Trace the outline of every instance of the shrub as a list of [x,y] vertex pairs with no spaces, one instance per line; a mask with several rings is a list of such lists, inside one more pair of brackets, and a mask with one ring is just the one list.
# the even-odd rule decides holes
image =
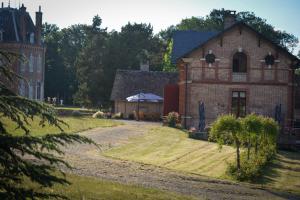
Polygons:
[[241,159],[241,166],[240,170],[237,169],[236,164],[237,163],[229,163],[229,165],[227,169],[227,173],[236,180],[241,181],[248,181],[253,182],[259,178],[263,173],[263,170],[267,165],[269,161],[268,160],[265,156],[260,154],[255,157],[249,159],[247,159],[246,152],[242,154]]
[[123,119],[123,113],[119,112],[117,113],[116,113],[111,117],[114,119]]
[[175,128],[177,123],[181,122],[180,121],[179,118],[179,114],[176,112],[170,112],[169,114],[168,112],[167,120],[166,118],[168,126],[171,127]]
[[72,111],[72,114],[70,114],[74,117],[81,117],[82,115],[83,114],[79,111],[76,110]]
[[92,115],[93,118],[101,118],[99,119],[104,118],[105,118],[105,113],[104,113],[100,111],[97,112]]

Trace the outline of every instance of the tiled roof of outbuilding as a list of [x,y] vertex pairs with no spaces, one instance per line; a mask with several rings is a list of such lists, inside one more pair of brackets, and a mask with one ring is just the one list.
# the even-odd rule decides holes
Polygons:
[[129,70],[118,70],[116,74],[111,95],[111,100],[124,100],[128,97],[140,93],[138,92],[148,93],[152,93],[163,97],[163,93],[165,85],[170,84],[177,84],[178,80],[178,73],[174,72],[149,71]]

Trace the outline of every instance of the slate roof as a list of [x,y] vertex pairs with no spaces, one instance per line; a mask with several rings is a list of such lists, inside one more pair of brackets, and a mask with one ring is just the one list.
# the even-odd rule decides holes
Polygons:
[[164,86],[168,84],[177,84],[178,80],[178,73],[174,72],[168,72],[150,71],[128,70],[117,70],[115,78],[111,95],[111,100],[124,100],[128,97],[140,93],[138,92],[148,93],[152,93],[157,95],[163,97]]
[[220,32],[214,31],[216,32],[208,32],[188,31],[176,31],[173,36],[173,49],[171,58],[172,63],[176,63],[176,60],[180,58],[186,54],[186,53],[191,51],[197,47],[200,46],[210,39],[217,35]]
[[171,62],[174,64],[181,58],[185,56],[206,43],[212,39],[217,37],[221,35],[225,32],[237,26],[245,26],[253,31],[257,34],[263,39],[268,41],[274,45],[279,49],[285,52],[296,61],[298,62],[298,63],[294,65],[299,65],[300,61],[296,56],[287,51],[288,50],[279,45],[275,43],[271,40],[262,34],[257,31],[253,28],[245,23],[241,21],[240,21],[225,29],[223,31],[217,32],[208,32],[186,31],[176,31],[173,36],[173,49],[171,58]]
[[35,27],[33,22],[28,12],[27,11],[25,15],[26,31],[26,41],[22,41],[22,39],[20,31],[20,15],[21,13],[19,9],[7,7],[5,8],[0,8],[0,28],[3,32],[3,41],[6,42],[28,42],[30,37],[30,33],[34,33],[35,31]]

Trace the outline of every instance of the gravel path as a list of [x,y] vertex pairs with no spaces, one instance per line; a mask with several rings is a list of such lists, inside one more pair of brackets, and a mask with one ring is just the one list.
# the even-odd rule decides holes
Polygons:
[[101,151],[127,143],[129,138],[145,134],[152,128],[161,124],[152,123],[129,121],[124,121],[125,125],[109,128],[98,128],[80,133],[92,139],[97,143],[101,145],[101,150],[92,145],[72,145],[67,147],[65,158],[74,168],[71,172],[80,175],[93,177],[125,183],[135,184],[147,187],[157,188],[182,194],[195,196],[196,198],[203,199],[277,199],[300,199],[300,197],[295,196],[286,193],[282,193],[275,191],[258,189],[251,185],[245,184],[241,184],[195,175],[190,175],[150,165],[108,158],[101,155]]

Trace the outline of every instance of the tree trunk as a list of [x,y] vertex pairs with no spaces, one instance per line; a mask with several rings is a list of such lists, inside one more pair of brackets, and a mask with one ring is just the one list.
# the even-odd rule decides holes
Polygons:
[[250,146],[251,148],[250,141],[250,133],[248,136],[249,138],[248,139],[247,152],[247,160],[251,159],[250,158]]
[[255,146],[255,155],[257,155],[258,149],[258,142],[256,137]]
[[237,169],[240,170],[240,145],[238,141],[236,143],[236,147],[237,161]]

